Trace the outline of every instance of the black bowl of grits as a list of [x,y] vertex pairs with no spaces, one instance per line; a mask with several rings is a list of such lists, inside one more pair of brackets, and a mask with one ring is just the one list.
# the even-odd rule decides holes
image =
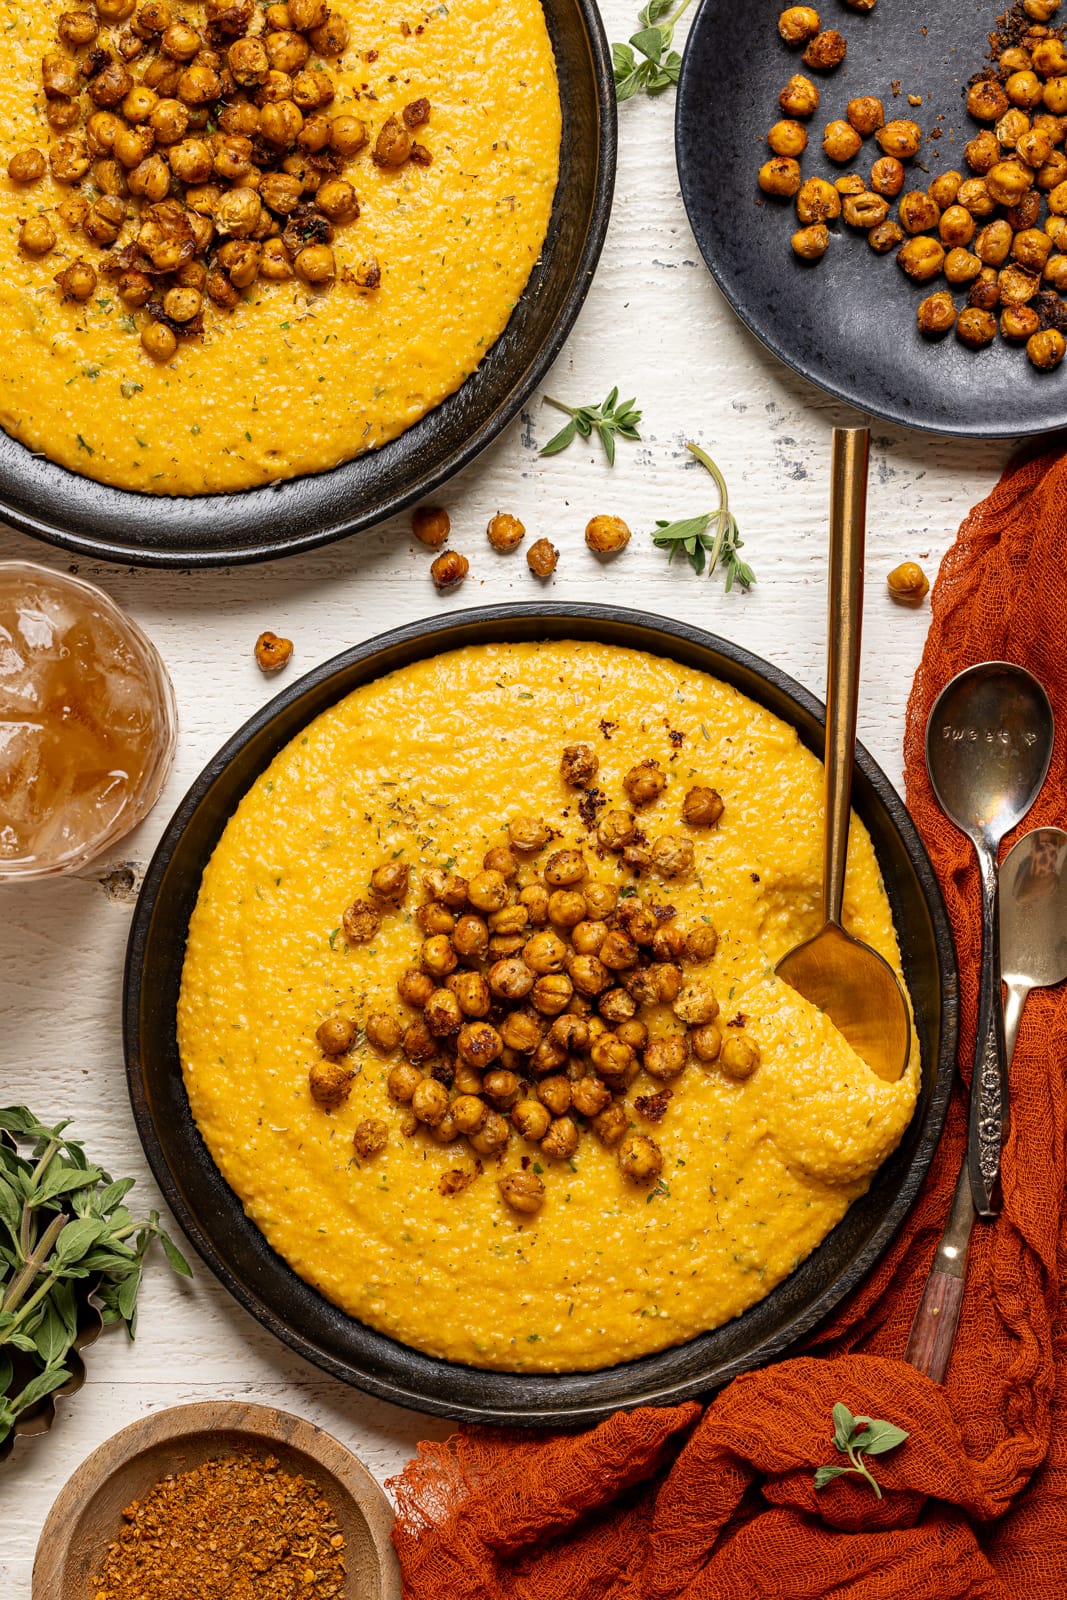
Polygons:
[[[893,1152],[819,1245],[761,1300],[722,1325],[658,1352],[591,1371],[497,1371],[429,1355],[347,1314],[296,1273],[271,1246],[222,1176],[192,1115],[179,1052],[177,1020],[188,929],[206,866],[236,807],[278,754],[318,717],[356,689],[447,652],[491,645],[567,641],[625,647],[717,679],[795,729],[802,747],[821,756],[824,710],[808,692],[759,658],[691,626],[617,608],[575,604],[505,606],[473,610],[400,628],[347,651],[292,685],[239,731],[204,771],[177,810],[149,867],[132,927],[127,958],[124,1019],[128,1081],[136,1122],[151,1166],[176,1217],[212,1271],[251,1315],[288,1345],[330,1374],[383,1399],[418,1410],[476,1422],[541,1426],[587,1425],[622,1407],[671,1403],[706,1394],[743,1372],[780,1357],[856,1288],[889,1247],[919,1191],[942,1129],[954,1070],[957,1038],[957,971],[943,900],[922,844],[899,796],[865,750],[857,752],[853,806],[869,835],[896,929],[902,967],[912,1000],[922,1063],[914,1112]],[[479,1305],[478,1253],[471,1252],[462,1291],[473,1309]]]
[[[189,567],[263,560],[320,545],[369,528],[433,492],[480,453],[521,410],[563,347],[593,279],[610,215],[616,160],[616,110],[610,53],[595,0],[528,0],[488,13],[443,4],[402,26],[374,0],[349,1],[352,37],[381,46],[329,61],[339,88],[330,112],[359,113],[372,139],[346,170],[358,192],[361,214],[337,241],[339,279],[325,290],[259,280],[228,314],[208,307],[203,340],[181,345],[174,360],[159,366],[140,347],[145,313],[128,314],[98,253],[98,290],[83,306],[62,302],[51,280],[71,241],[38,261],[16,246],[19,214],[58,205],[69,192],[44,182],[0,193],[8,255],[0,276],[0,311],[11,336],[0,384],[0,486],[0,514],[18,529],[80,554],[126,563]],[[43,54],[55,46],[49,8],[22,8],[17,29],[0,47],[13,95],[32,105]],[[370,158],[376,130],[414,96],[428,96],[431,109],[422,135],[433,160],[388,173]],[[352,286],[360,254],[381,270],[380,289],[366,294]],[[49,129],[42,119],[34,140],[47,148]]]

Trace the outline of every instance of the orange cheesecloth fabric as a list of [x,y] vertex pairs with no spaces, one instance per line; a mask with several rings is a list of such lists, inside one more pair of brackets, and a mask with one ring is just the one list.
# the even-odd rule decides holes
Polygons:
[[[1067,1105],[1067,994],[1035,991],[1027,1005],[1011,1070],[1011,1128],[1004,1156],[1004,1213],[994,1225],[976,1224],[957,1343],[943,1389],[902,1361],[909,1329],[949,1207],[966,1140],[965,1097],[957,1085],[939,1150],[915,1208],[881,1265],[794,1358],[737,1379],[707,1404],[619,1413],[584,1435],[516,1437],[481,1431],[426,1445],[393,1485],[399,1502],[395,1542],[409,1600],[844,1600],[1067,1600],[1067,1303],[1061,1293],[1067,1259],[1065,1188]],[[1059,729],[1049,781],[1023,828],[1067,824],[1067,460],[1045,455],[1013,468],[965,522],[935,584],[929,640],[909,703],[905,753],[907,800],[944,889],[961,967],[960,1070],[968,1082],[974,1045],[980,951],[979,881],[973,850],[936,807],[924,767],[924,731],[935,695],[957,671],[985,659],[1007,659],[1032,670],[1050,693]],[[817,1494],[812,1476],[817,1465],[845,1461],[831,1446],[831,1409],[836,1401],[909,1430],[907,1442],[873,1462],[884,1500],[858,1478],[839,1478]]]

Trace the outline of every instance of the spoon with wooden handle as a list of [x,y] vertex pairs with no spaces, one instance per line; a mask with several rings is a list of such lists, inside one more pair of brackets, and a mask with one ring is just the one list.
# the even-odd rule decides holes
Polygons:
[[[1004,1014],[1005,1055],[1010,1064],[1026,999],[1034,988],[1052,987],[1067,980],[1067,833],[1055,827],[1033,830],[1017,842],[1000,867],[999,915],[1002,971],[1008,994]],[[953,1347],[963,1296],[970,1238],[976,1216],[965,1156],[949,1215],[909,1337],[904,1359],[936,1382],[943,1383]]]

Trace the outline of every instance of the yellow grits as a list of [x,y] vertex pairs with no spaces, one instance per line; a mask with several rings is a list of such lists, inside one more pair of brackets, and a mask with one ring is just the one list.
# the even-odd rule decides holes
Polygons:
[[[722,1324],[762,1298],[821,1242],[899,1141],[913,1111],[919,1076],[918,1050],[899,1084],[877,1080],[826,1020],[773,978],[776,958],[817,927],[822,841],[822,768],[789,727],[726,685],[666,660],[588,642],[475,647],[413,665],[356,691],[300,734],[244,798],[209,863],[191,924],[179,1012],[179,1040],[191,1110],[222,1173],[273,1247],[328,1298],[373,1327],[432,1354],[475,1365],[525,1371],[595,1368],[646,1354]],[[589,1131],[571,1164],[544,1161],[547,1200],[536,1217],[521,1217],[502,1204],[495,1179],[538,1148],[518,1139],[458,1196],[438,1192],[442,1173],[471,1163],[470,1150],[404,1134],[384,1083],[391,1062],[357,1045],[352,1096],[338,1112],[325,1113],[307,1090],[318,1022],[338,1006],[359,1019],[376,1010],[400,1011],[395,979],[417,957],[416,892],[368,945],[349,948],[339,927],[342,909],[365,892],[370,871],[400,851],[415,870],[451,860],[469,876],[512,817],[535,814],[562,827],[564,845],[589,841],[558,770],[561,747],[577,739],[595,746],[610,804],[624,800],[621,779],[635,762],[654,755],[670,776],[665,794],[641,818],[650,835],[679,830],[682,795],[694,782],[713,784],[726,804],[717,828],[689,830],[697,851],[694,877],[654,886],[688,924],[709,913],[721,937],[709,971],[727,1022],[742,1011],[763,1061],[744,1084],[691,1061],[654,1133],[665,1157],[661,1185],[637,1188]],[[845,914],[848,925],[901,971],[891,915],[869,835],[852,819]],[[387,1148],[362,1165],[353,1158],[352,1129],[366,1116],[389,1123]],[[622,885],[630,875],[615,856],[593,861],[593,876]],[[641,1075],[627,1099],[662,1087]]]
[[[8,157],[28,145],[47,152],[54,137],[44,118],[40,59],[56,47],[56,22],[70,0],[0,0],[0,324],[0,425],[31,448],[80,473],[120,487],[180,495],[236,490],[328,468],[394,438],[463,383],[504,329],[543,245],[556,186],[561,119],[553,54],[539,0],[454,0],[405,12],[375,0],[341,0],[352,40],[341,62],[328,62],[338,93],[327,113],[355,112],[370,128],[371,142],[345,169],[363,207],[359,220],[338,228],[334,246],[340,272],[375,256],[382,269],[382,288],[368,295],[340,279],[328,292],[261,280],[229,315],[206,302],[204,338],[184,345],[171,365],[158,366],[141,348],[139,334],[149,315],[128,310],[104,277],[87,305],[61,304],[52,277],[79,255],[101,269],[106,255],[55,217],[54,206],[73,192],[51,178],[28,187],[7,178]],[[422,95],[432,102],[431,120],[419,135],[432,152],[433,165],[383,172],[370,159],[374,136],[388,117]],[[19,221],[47,209],[59,241],[45,258],[29,258],[17,246]],[[79,191],[92,198],[91,174]]]

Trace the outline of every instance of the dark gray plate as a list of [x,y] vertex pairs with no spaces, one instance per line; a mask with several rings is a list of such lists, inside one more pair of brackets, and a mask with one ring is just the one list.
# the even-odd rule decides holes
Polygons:
[[[823,1244],[766,1299],[726,1326],[666,1352],[598,1372],[544,1376],[488,1372],[432,1358],[365,1327],[325,1300],[271,1250],[219,1173],[190,1115],[176,1042],[176,1011],[188,924],[205,866],[239,800],[277,753],[311,720],[358,686],[419,659],[461,646],[492,641],[583,638],[648,650],[717,675],[795,726],[806,744],[822,753],[822,708],[802,687],[756,657],[695,628],[641,613],[590,605],[514,605],[474,610],[401,628],[340,655],[289,687],[237,733],[204,771],[171,820],[146,875],[128,945],[124,1005],[127,1072],[134,1115],[150,1164],[173,1212],[204,1260],[246,1309],[277,1336],[325,1371],[376,1396],[414,1409],[472,1421],[540,1426],[589,1424],[624,1406],[674,1403],[706,1392],[780,1355],[853,1290],[888,1247],[916,1197],[941,1133],[954,1069],[957,1035],[957,972],[944,905],[924,848],[899,797],[866,752],[858,751],[853,802],[872,835],[896,919],[922,1049],[923,1075],[919,1105],[901,1145]],[[472,1262],[470,1293],[478,1294],[477,1264]]]
[[518,412],[558,354],[584,301],[601,251],[611,207],[616,163],[616,111],[610,56],[595,0],[543,0],[557,67],[563,113],[559,182],[544,249],[503,335],[464,385],[395,441],[329,472],[235,494],[177,498],[152,496],[103,486],[35,455],[0,430],[0,515],[22,530],[79,553],[120,562],[187,567],[252,562],[317,546],[372,526],[431,493],[483,450]]
[[[923,288],[910,282],[897,266],[894,253],[876,258],[863,234],[834,223],[830,251],[818,265],[804,265],[793,254],[789,241],[798,224],[793,203],[762,196],[755,175],[770,154],[765,133],[782,114],[776,97],[792,73],[800,71],[819,82],[821,107],[808,124],[810,144],[802,160],[803,175],[835,177],[853,169],[866,178],[881,149],[869,138],[853,166],[836,167],[823,156],[821,140],[825,123],[844,114],[848,99],[868,92],[883,98],[887,115],[916,119],[926,134],[940,125],[941,139],[925,143],[919,158],[929,171],[912,169],[907,186],[925,189],[932,176],[953,168],[966,172],[962,146],[979,130],[964,109],[965,84],[986,61],[989,32],[1004,6],[996,0],[884,0],[867,16],[832,0],[818,6],[825,26],[842,31],[849,46],[844,66],[831,74],[811,73],[777,35],[778,0],[703,0],[687,43],[678,91],[675,145],[683,197],[699,250],[732,308],[774,354],[831,394],[877,416],[923,430],[981,437],[1009,437],[1046,432],[1067,422],[1067,371],[1041,375],[1019,349],[999,341],[981,353],[970,352],[952,336],[930,344],[916,330],[917,305],[931,290],[947,287],[944,278]],[[923,95],[921,108],[908,106],[908,93]],[[892,97],[891,82],[900,81],[900,96]]]

